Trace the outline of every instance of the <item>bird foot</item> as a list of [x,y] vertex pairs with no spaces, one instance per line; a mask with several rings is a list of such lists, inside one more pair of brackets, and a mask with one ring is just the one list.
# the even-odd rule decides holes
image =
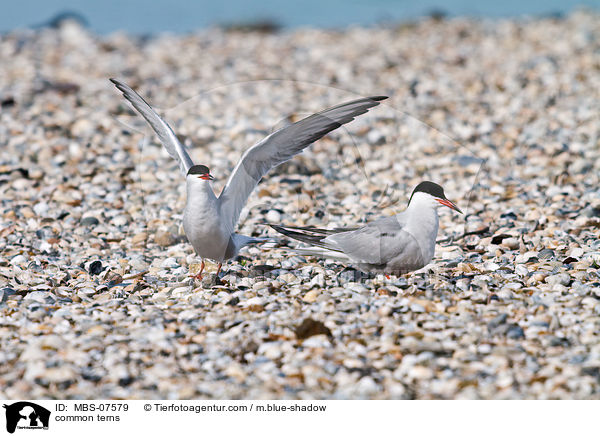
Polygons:
[[205,264],[204,260],[202,260],[200,268],[200,271],[195,275],[192,274],[188,276],[191,278],[193,278],[201,281],[203,278],[203,272],[205,268]]

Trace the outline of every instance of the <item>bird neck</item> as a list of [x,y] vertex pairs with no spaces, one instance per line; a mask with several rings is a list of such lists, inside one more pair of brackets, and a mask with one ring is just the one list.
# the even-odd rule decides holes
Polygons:
[[437,226],[438,221],[437,204],[433,197],[419,193],[416,193],[413,197],[406,210],[407,218],[412,221],[417,225],[425,226],[428,224]]
[[197,179],[198,178],[188,178],[186,182],[187,197],[187,201],[188,205],[191,202],[196,204],[200,203],[201,204],[208,202],[215,201],[216,197],[209,181]]
[[433,257],[435,249],[435,243],[438,231],[439,223],[437,211],[437,206],[434,199],[430,196],[426,195],[414,195],[406,211],[406,226],[405,230],[412,235],[419,244],[423,258],[428,263]]

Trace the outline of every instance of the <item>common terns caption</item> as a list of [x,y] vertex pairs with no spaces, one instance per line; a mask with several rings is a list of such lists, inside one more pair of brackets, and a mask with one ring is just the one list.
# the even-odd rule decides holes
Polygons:
[[365,272],[373,272],[396,276],[422,268],[432,260],[434,254],[436,238],[438,231],[438,220],[437,207],[442,205],[462,213],[454,203],[446,198],[442,186],[425,180],[414,188],[405,211],[393,216],[380,218],[362,227],[357,228],[323,229],[312,227],[297,227],[270,225],[273,229],[289,237],[309,244],[314,247],[293,249],[299,254],[325,257],[334,259],[343,263],[350,264]]
[[223,262],[236,256],[240,249],[249,244],[264,242],[267,238],[257,238],[241,235],[234,232],[241,212],[249,196],[263,176],[274,167],[287,161],[315,141],[377,105],[387,96],[377,96],[358,99],[324,110],[274,132],[247,150],[236,165],[220,195],[216,196],[211,186],[212,174],[206,165],[195,165],[187,152],[170,127],[149,105],[143,98],[122,81],[110,79],[139,113],[145,118],[157,135],[170,156],[179,161],[180,170],[186,177],[187,198],[183,218],[183,224],[186,236],[196,252],[202,259],[200,271],[195,277],[201,279],[206,259],[218,262],[217,277],[221,269]]

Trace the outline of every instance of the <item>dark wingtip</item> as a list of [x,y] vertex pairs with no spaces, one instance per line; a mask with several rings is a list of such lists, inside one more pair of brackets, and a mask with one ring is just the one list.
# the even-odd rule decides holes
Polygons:
[[126,91],[126,88],[123,86],[127,86],[125,84],[117,79],[113,78],[109,78],[110,82],[112,82],[116,87],[119,90],[123,93],[127,92]]
[[285,227],[273,224],[268,224],[270,227],[279,233],[289,237],[294,237],[293,235],[297,234],[298,233],[288,229]]
[[380,101],[390,98],[387,96],[373,96],[368,98],[375,101]]

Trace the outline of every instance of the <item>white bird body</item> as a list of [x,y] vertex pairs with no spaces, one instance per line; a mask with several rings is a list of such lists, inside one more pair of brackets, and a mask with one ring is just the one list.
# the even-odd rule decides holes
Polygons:
[[219,262],[226,260],[227,248],[230,243],[232,233],[221,218],[219,203],[209,182],[191,175],[186,177],[187,198],[183,216],[183,224],[185,233],[195,252],[203,258]]
[[405,218],[406,224],[405,231],[413,237],[418,243],[422,257],[423,264],[419,268],[423,267],[432,260],[435,252],[435,244],[439,227],[439,219],[437,211],[438,203],[433,200],[430,195],[418,192],[413,197],[411,202],[405,211],[401,213]]
[[[442,188],[431,182],[422,182],[413,192],[406,210],[393,216],[380,218],[364,226],[357,228],[328,230],[308,227],[302,228],[270,225],[277,231],[287,236],[313,245],[307,248],[298,248],[293,250],[301,254],[321,256],[334,259],[354,266],[363,271],[399,275],[422,268],[433,259],[439,224],[437,208],[440,204],[460,211],[454,204],[445,198]],[[422,186],[429,191],[433,184],[440,189],[441,194],[436,195],[418,190]]]
[[263,176],[272,168],[290,159],[309,145],[328,133],[351,121],[357,116],[363,114],[387,97],[379,96],[359,99],[324,110],[274,132],[247,150],[234,169],[220,195],[215,195],[210,182],[213,178],[205,165],[195,165],[185,149],[167,123],[148,105],[143,98],[124,83],[114,79],[110,79],[139,113],[146,119],[171,157],[178,160],[181,171],[186,177],[187,198],[183,219],[184,230],[196,253],[203,258],[200,278],[204,267],[204,258],[219,262],[219,272],[221,263],[236,256],[239,250],[246,245],[264,241],[269,238],[254,238],[234,233],[241,212],[249,196]]

